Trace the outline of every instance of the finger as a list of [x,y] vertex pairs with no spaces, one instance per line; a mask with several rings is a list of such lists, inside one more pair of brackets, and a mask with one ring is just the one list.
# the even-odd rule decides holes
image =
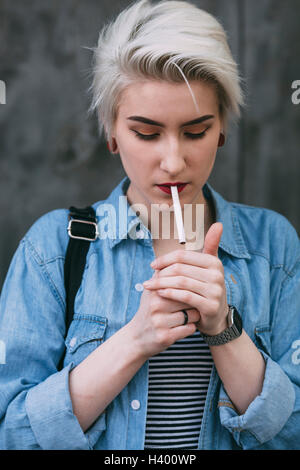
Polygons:
[[190,291],[195,293],[199,295],[203,295],[207,290],[208,283],[206,283],[188,277],[182,276],[170,276],[168,277],[164,276],[159,278],[148,281],[144,281],[143,285],[146,289],[153,290],[163,289],[168,288],[182,289]]
[[164,288],[156,291],[161,297],[170,299],[188,304],[190,308],[194,308],[202,313],[202,305],[204,300],[207,302],[211,300],[200,295],[190,291],[181,289],[168,288]]
[[153,261],[150,266],[154,269],[159,270],[176,263],[191,265],[200,267],[205,268],[210,268],[216,266],[216,257],[208,253],[202,253],[193,251],[185,250],[176,250],[159,257]]
[[149,295],[149,299],[157,298],[155,300],[156,310],[162,312],[167,312],[172,313],[177,312],[183,309],[192,309],[191,305],[187,304],[187,303],[174,300],[170,301],[171,299],[167,298],[166,296],[162,296],[158,294],[158,290],[149,290],[145,289],[145,292]]
[[223,230],[223,224],[219,222],[211,225],[206,235],[204,242],[203,254],[209,254],[218,257],[218,249],[222,234]]
[[[161,327],[173,328],[179,326],[184,326],[185,316],[182,310],[171,313],[167,313],[157,314],[156,320]],[[188,323],[198,323],[200,320],[200,313],[195,309],[188,308],[184,310],[188,313]]]
[[197,328],[196,324],[192,322],[182,326],[178,326],[170,329],[170,332],[171,344],[173,344],[177,341],[185,338],[192,335],[196,332]]
[[211,295],[214,296],[214,294],[224,288],[224,270],[223,265],[221,270],[216,269],[212,270],[206,270],[205,277],[203,280],[195,279],[185,275],[181,276],[161,276],[157,278],[146,283],[146,288],[154,289],[165,288],[171,287],[181,289],[189,290],[203,296],[207,297]]
[[187,308],[193,308],[200,312],[201,315],[211,315],[215,313],[218,309],[221,302],[217,299],[206,298],[206,297],[188,291],[176,289],[168,288],[166,289],[158,290],[159,295],[164,298],[188,304],[190,306]]
[[[220,276],[220,271],[218,266],[212,269],[203,268],[186,264],[175,263],[162,269],[157,271],[158,275],[154,280],[159,279],[165,276],[167,277],[172,276],[182,276],[206,283],[213,283],[218,281]],[[223,269],[221,265],[221,269],[221,275],[223,273]],[[154,279],[150,279],[151,283]]]
[[[198,323],[200,320],[200,314],[198,310],[194,309],[184,309],[186,312],[188,316],[188,320],[186,324],[189,323]],[[171,326],[175,327],[179,326],[183,326],[185,321],[185,316],[182,310],[173,314],[172,315],[173,325]]]

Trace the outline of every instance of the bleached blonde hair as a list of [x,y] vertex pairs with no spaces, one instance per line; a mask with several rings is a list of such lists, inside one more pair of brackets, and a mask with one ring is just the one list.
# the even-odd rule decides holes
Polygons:
[[216,18],[207,12],[186,1],[164,0],[152,5],[149,0],[141,0],[131,4],[117,16],[117,18],[104,26],[100,33],[97,47],[93,48],[94,55],[92,84],[90,88],[92,92],[92,100],[89,112],[97,110],[100,135],[105,131],[107,140],[111,143],[111,133],[116,116],[121,93],[127,86],[138,80],[153,79],[176,83],[185,81],[189,87],[189,80],[205,81],[214,85],[218,97],[220,114],[226,130],[229,119],[237,120],[240,115],[240,106],[244,106],[244,97],[237,65],[233,58],[228,44],[225,30]]

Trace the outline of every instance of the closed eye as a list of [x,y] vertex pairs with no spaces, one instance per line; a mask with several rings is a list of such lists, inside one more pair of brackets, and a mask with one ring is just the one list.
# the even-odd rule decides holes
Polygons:
[[158,134],[144,134],[137,132],[139,131],[133,130],[135,131],[132,131],[136,133],[136,137],[137,137],[143,140],[152,140],[156,137],[160,135]]
[[193,139],[200,139],[204,137],[205,136],[208,129],[208,128],[204,130],[206,131],[202,131],[204,132],[193,134],[195,133],[186,133],[184,134],[188,136],[188,138]]
[[[143,134],[135,130],[132,131],[135,132],[137,138],[139,138],[143,140],[153,140],[161,134],[154,133],[156,134]],[[186,131],[185,135],[190,139],[199,139],[203,138],[206,134],[206,133],[209,128],[208,128],[203,131],[204,132],[193,134],[195,133],[187,133]]]

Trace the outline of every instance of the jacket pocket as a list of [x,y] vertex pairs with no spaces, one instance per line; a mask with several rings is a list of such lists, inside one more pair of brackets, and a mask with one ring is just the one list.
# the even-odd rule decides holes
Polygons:
[[262,350],[271,357],[271,332],[269,324],[264,326],[256,326],[254,331],[255,337],[255,342],[258,348]]
[[107,324],[107,318],[101,316],[95,315],[75,314],[72,322],[69,328],[65,343],[66,349],[66,353],[64,361],[64,366],[72,361],[76,365],[81,362],[99,346],[104,341],[104,337]]

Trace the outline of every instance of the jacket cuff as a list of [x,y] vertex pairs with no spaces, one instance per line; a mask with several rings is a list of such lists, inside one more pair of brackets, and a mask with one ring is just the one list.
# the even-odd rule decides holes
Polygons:
[[231,432],[237,443],[244,449],[250,449],[268,441],[279,433],[289,418],[293,411],[295,400],[295,391],[292,383],[281,367],[262,351],[260,351],[266,363],[265,375],[261,394],[256,397],[250,404],[244,414],[239,415],[222,385],[221,386],[218,405],[219,409],[221,424]]
[[76,365],[72,362],[59,372],[55,373],[39,384],[29,390],[26,397],[25,406],[32,430],[39,445],[42,449],[53,450],[91,450],[105,428],[105,413],[101,415],[91,427],[84,433],[73,411],[72,403],[69,390],[69,373],[73,368]]

